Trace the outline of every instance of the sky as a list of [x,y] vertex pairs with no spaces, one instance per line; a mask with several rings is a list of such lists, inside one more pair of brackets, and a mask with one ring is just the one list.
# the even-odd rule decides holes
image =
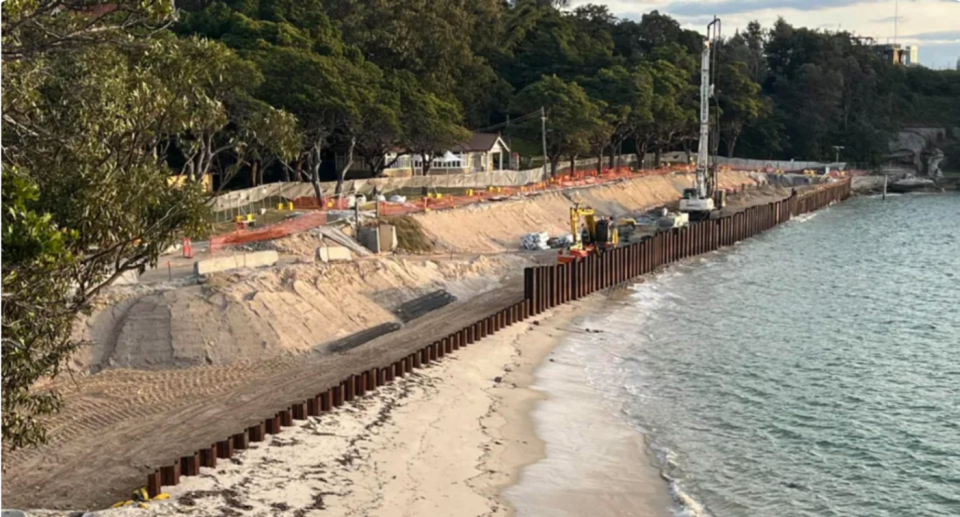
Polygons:
[[[703,31],[706,24],[715,14],[721,18],[724,34],[732,34],[737,27],[745,27],[750,20],[757,20],[766,27],[770,27],[781,16],[791,25],[830,30],[846,30],[861,36],[870,36],[881,42],[893,42],[895,35],[897,43],[919,46],[919,60],[922,65],[935,69],[954,68],[960,55],[960,0],[850,0],[574,0],[573,6],[589,3],[606,4],[617,16],[639,20],[644,13],[655,10],[668,14],[677,19],[685,28]],[[894,19],[900,19],[895,32]]]

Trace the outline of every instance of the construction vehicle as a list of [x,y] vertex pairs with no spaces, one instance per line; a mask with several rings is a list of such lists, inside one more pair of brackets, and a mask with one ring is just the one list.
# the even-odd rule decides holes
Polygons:
[[[589,207],[582,207],[578,202],[570,210],[570,216],[572,243],[558,253],[558,263],[566,263],[614,248],[619,244],[619,232],[617,226],[611,218],[598,218],[594,210]],[[582,218],[584,222],[583,231],[580,230],[580,222]]]
[[663,208],[660,217],[657,221],[657,229],[668,229],[685,227],[689,225],[689,214],[681,212],[670,212],[667,208]]
[[711,126],[709,102],[714,95],[714,83],[711,73],[711,59],[713,59],[713,70],[716,71],[716,47],[720,41],[720,18],[715,18],[707,27],[707,35],[705,39],[701,59],[700,112],[700,128],[695,181],[693,188],[685,189],[679,204],[679,211],[689,214],[691,221],[710,219],[725,205],[725,192],[716,188],[717,183],[715,163],[711,168],[710,159]]

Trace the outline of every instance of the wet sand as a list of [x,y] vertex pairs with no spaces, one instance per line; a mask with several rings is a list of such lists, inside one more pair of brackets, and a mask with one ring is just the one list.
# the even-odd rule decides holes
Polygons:
[[606,400],[588,384],[584,368],[570,346],[562,344],[549,353],[549,360],[536,370],[536,381],[533,388],[547,394],[546,399],[537,405],[532,414],[537,434],[545,443],[546,458],[524,468],[519,483],[505,490],[504,497],[516,508],[518,516],[635,516],[670,517],[671,500],[667,483],[661,478],[652,458],[648,454],[644,436],[617,418],[618,407]]

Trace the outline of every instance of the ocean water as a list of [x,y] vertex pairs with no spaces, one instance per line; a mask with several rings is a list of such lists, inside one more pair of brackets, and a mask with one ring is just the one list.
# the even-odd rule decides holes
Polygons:
[[603,312],[587,317],[578,325],[603,332],[572,334],[560,348],[576,357],[590,385],[600,392],[622,420],[643,435],[672,492],[675,515],[726,517],[759,516],[793,517],[856,516],[870,517],[960,516],[960,195],[940,194],[861,198],[795,220],[736,246],[679,264],[650,280],[618,292]]

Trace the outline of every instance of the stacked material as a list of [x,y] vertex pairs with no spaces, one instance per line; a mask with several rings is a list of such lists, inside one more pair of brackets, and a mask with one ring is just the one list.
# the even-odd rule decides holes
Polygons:
[[528,250],[545,250],[551,248],[548,244],[549,236],[546,232],[538,232],[536,233],[530,233],[522,236],[520,244],[521,249]]
[[568,233],[558,237],[550,238],[547,242],[550,248],[556,249],[568,247],[574,244],[574,239],[572,234]]

